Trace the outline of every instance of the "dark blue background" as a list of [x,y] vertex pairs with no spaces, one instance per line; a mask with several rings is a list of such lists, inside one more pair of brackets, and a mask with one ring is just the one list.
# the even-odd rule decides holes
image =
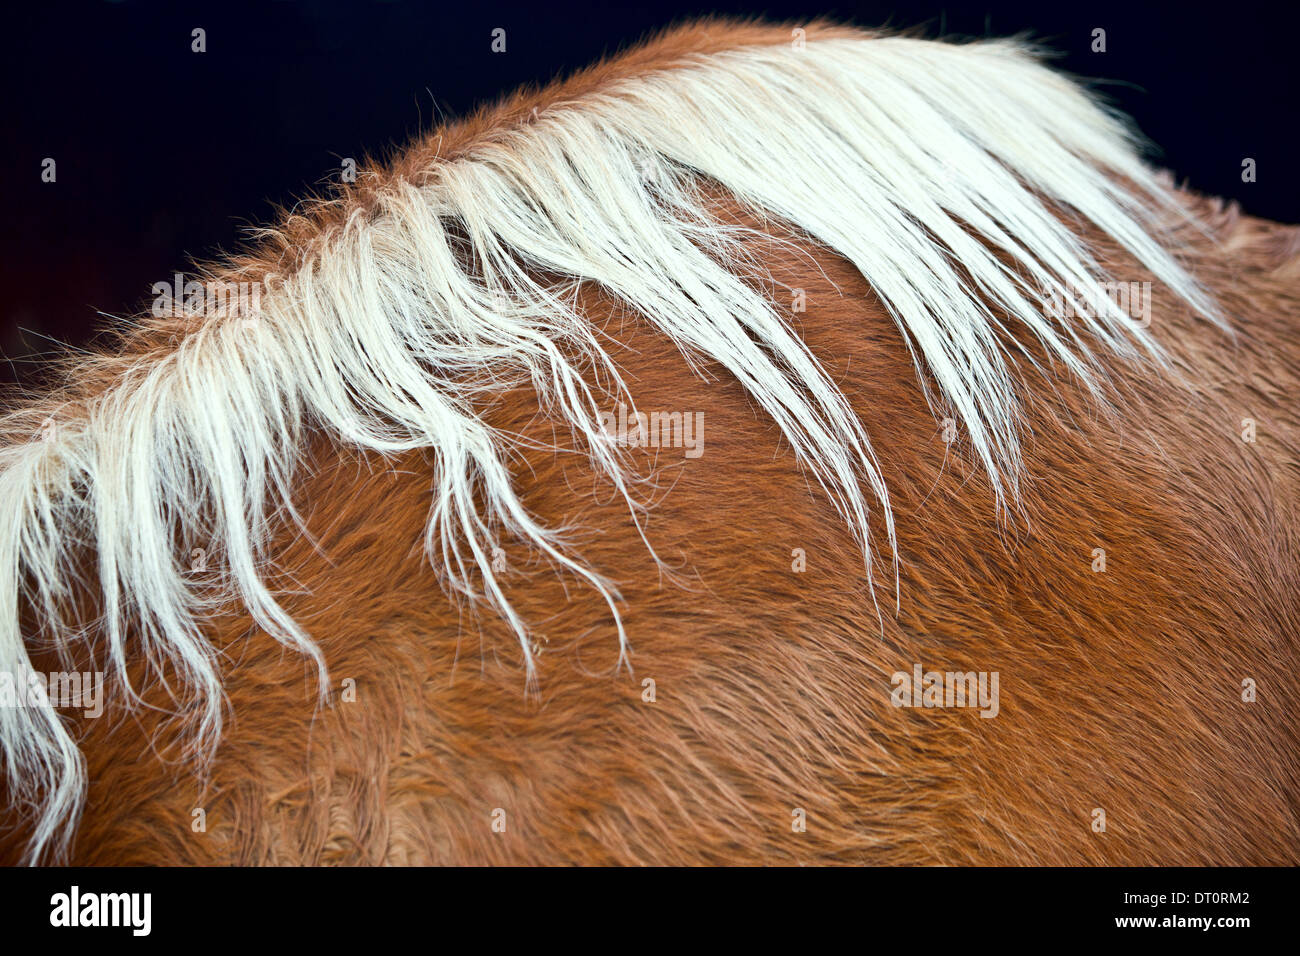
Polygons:
[[[428,128],[443,114],[457,114],[525,83],[544,83],[685,16],[718,11],[798,20],[826,12],[865,26],[929,24],[929,34],[1005,35],[1027,30],[1062,53],[1059,65],[1077,74],[1117,81],[1103,88],[1163,150],[1160,161],[1197,189],[1237,199],[1250,214],[1300,222],[1295,121],[1297,11],[1252,4],[1218,5],[1217,10],[1100,0],[1074,6],[1007,2],[955,3],[581,5],[387,2],[143,3],[125,2],[27,4],[2,13],[5,214],[0,232],[0,377],[34,383],[41,378],[37,354],[55,339],[82,344],[107,321],[94,310],[123,316],[146,305],[150,285],[186,267],[186,259],[238,244],[245,228],[273,216],[272,202],[287,203],[338,170],[340,157],[381,152]],[[40,183],[40,162],[47,155],[57,160],[58,184]],[[507,54],[490,52],[490,33],[496,26],[507,29]],[[1108,53],[1090,53],[1091,29],[1107,29]],[[1241,183],[1241,159],[1258,160],[1258,183]],[[192,54],[190,30],[207,30],[207,53]]]

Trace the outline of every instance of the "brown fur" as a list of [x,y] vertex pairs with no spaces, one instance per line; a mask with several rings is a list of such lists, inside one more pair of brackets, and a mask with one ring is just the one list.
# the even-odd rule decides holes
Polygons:
[[[511,550],[510,602],[542,632],[539,699],[526,697],[520,647],[501,621],[449,600],[420,550],[432,471],[422,454],[387,463],[316,438],[297,502],[321,551],[287,527],[275,547],[288,609],[321,644],[337,687],[355,680],[355,698],[316,709],[314,672],[232,608],[208,633],[227,653],[231,724],[205,786],[179,757],[176,722],[148,709],[81,723],[92,783],[72,862],[92,864],[273,863],[1021,863],[1048,864],[1297,863],[1300,843],[1296,633],[1300,633],[1300,346],[1295,329],[1300,233],[1189,198],[1212,223],[1220,246],[1185,230],[1180,249],[1239,331],[1234,341],[1157,292],[1152,330],[1191,382],[1186,388],[1148,369],[1111,363],[1113,414],[1062,375],[1047,382],[1024,362],[1024,509],[998,518],[987,479],[960,446],[945,445],[898,330],[848,263],[805,242],[821,269],[774,246],[760,252],[778,280],[807,290],[808,312],[795,317],[805,339],[849,398],[876,447],[897,520],[901,603],[885,561],[877,564],[874,602],[850,533],[734,379],[695,377],[673,345],[593,290],[585,311],[608,335],[640,408],[705,411],[706,454],[686,460],[676,448],[642,452],[647,537],[678,579],[660,575],[621,502],[581,456],[531,452],[513,471],[525,504],[543,523],[588,528],[582,557],[622,588],[634,673],[616,672],[617,642],[608,610],[591,589]],[[630,71],[723,45],[786,40],[789,29],[708,25],[685,30],[560,86],[429,138],[394,168],[406,175],[541,107]],[[925,668],[1001,672],[1001,714],[891,707],[890,673]],[[484,407],[488,422],[546,442],[569,440],[523,390]],[[17,859],[23,822],[11,811],[0,834],[0,857]],[[1149,278],[1128,258],[1092,235],[1120,277]],[[170,328],[128,342],[133,353],[165,347]],[[1258,421],[1258,443],[1241,441],[1244,417]],[[1245,677],[1258,681],[1259,700],[1241,701]],[[793,548],[807,551],[807,572],[791,570]],[[1107,832],[1092,832],[1093,808],[1106,810]],[[807,832],[792,831],[794,809],[807,811]],[[1091,570],[1096,547],[1106,549],[1106,573]],[[316,231],[347,206],[319,210]],[[242,267],[269,269],[276,249]],[[194,809],[204,809],[207,832],[193,832]],[[166,705],[155,682],[145,699]]]

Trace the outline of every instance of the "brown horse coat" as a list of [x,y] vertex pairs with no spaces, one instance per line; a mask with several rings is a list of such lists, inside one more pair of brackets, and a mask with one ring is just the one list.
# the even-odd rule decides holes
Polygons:
[[[1169,369],[1097,349],[1103,394],[1094,394],[1038,341],[1004,328],[1022,423],[1019,498],[1004,508],[964,431],[932,372],[922,369],[874,287],[834,249],[709,187],[714,213],[751,228],[742,245],[770,273],[752,281],[774,300],[803,289],[806,307],[788,318],[870,435],[895,519],[897,579],[883,526],[870,529],[877,561],[869,584],[857,539],[780,429],[724,365],[705,357],[693,369],[663,330],[603,288],[582,285],[575,306],[596,327],[640,410],[702,412],[702,455],[676,447],[629,448],[642,528],[561,415],[526,383],[481,396],[475,411],[490,427],[523,437],[508,466],[520,502],[546,527],[569,527],[584,562],[617,585],[630,665],[621,667],[609,606],[595,589],[515,539],[494,556],[509,603],[529,625],[536,693],[527,693],[524,652],[512,627],[490,608],[449,592],[421,548],[439,461],[420,448],[385,456],[312,428],[291,494],[303,527],[281,510],[272,515],[269,581],[285,611],[319,643],[334,694],[319,707],[315,667],[271,637],[237,600],[202,621],[202,634],[219,652],[229,720],[207,775],[197,776],[162,676],[131,643],[130,673],[144,707],[111,690],[102,718],[65,713],[87,763],[88,792],[68,860],[92,864],[303,863],[691,863],[1060,864],[1295,863],[1300,855],[1300,716],[1294,676],[1300,663],[1300,347],[1295,326],[1300,233],[1180,192],[1209,233],[1169,220],[1168,245],[1219,304],[1235,335],[1208,322],[1103,230],[1061,213],[1111,275],[1152,286],[1150,334],[1170,357]],[[554,88],[523,96],[425,139],[355,192],[283,227],[280,243],[238,263],[248,273],[367,206],[368,190],[447,161],[555,104],[597,95],[617,79],[738,47],[789,42],[789,28],[712,23],[681,29]],[[894,707],[895,674],[929,671],[999,675],[997,716],[970,707]],[[122,343],[129,359],[164,355],[194,330],[180,319],[152,324]],[[127,358],[79,367],[75,402],[112,386]],[[30,834],[31,815],[11,805],[0,840],[0,855],[16,863]],[[53,671],[63,662],[39,641],[41,608],[24,608],[34,667]],[[77,668],[108,653],[98,637],[71,647]],[[74,618],[90,622],[99,611],[95,586],[85,584]],[[807,44],[845,31],[809,29]]]

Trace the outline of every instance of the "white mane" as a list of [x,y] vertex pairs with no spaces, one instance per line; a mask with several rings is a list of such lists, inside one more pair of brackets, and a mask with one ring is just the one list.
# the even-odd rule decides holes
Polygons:
[[[280,607],[264,581],[270,520],[286,503],[308,428],[320,428],[344,444],[381,453],[430,448],[437,464],[426,552],[450,586],[497,609],[518,633],[531,671],[528,626],[508,604],[492,569],[492,549],[502,535],[518,536],[600,589],[618,621],[619,592],[520,506],[505,459],[511,441],[474,415],[474,398],[525,381],[584,438],[595,463],[627,492],[619,449],[600,427],[608,397],[590,392],[574,354],[597,366],[629,404],[631,398],[572,293],[579,282],[599,282],[693,356],[708,356],[730,371],[769,414],[839,508],[867,555],[869,496],[894,543],[887,495],[869,440],[846,401],[773,303],[740,278],[742,234],[712,217],[699,187],[704,176],[763,214],[793,224],[853,263],[876,291],[951,409],[1002,500],[1014,500],[1019,469],[1015,380],[996,333],[1005,324],[1091,385],[1098,381],[1088,342],[1126,356],[1159,355],[1149,334],[1117,307],[1092,308],[1102,272],[1058,212],[1088,220],[1119,242],[1175,293],[1212,318],[1214,308],[1153,236],[1157,223],[1181,212],[1137,156],[1124,128],[1070,82],[1038,65],[1023,45],[1002,41],[962,45],[863,35],[698,55],[671,69],[634,76],[559,106],[437,165],[425,185],[396,180],[381,187],[376,205],[316,240],[304,266],[271,282],[249,321],[203,319],[170,353],[140,358],[97,400],[59,414],[50,433],[0,448],[0,668],[21,683],[32,668],[19,621],[25,607],[66,647],[81,638],[60,616],[74,586],[73,550],[88,545],[96,561],[110,666],[125,679],[128,631],[154,662],[170,661],[183,685],[175,690],[198,707],[196,754],[210,754],[221,732],[223,691],[217,655],[201,629],[203,614],[236,595],[266,632],[324,665],[317,645]],[[53,706],[0,706],[0,742],[12,792],[36,818],[29,859],[63,852],[86,790],[84,760]],[[225,595],[201,594],[188,570],[190,548],[216,541],[230,588]],[[1073,303],[1076,316],[1063,321],[1044,314],[1044,292]],[[568,278],[539,285],[538,274]]]

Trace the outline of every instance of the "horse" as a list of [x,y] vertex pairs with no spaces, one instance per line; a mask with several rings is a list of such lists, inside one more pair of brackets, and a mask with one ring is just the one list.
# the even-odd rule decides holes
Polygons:
[[0,422],[0,790],[0,858],[11,864],[155,865],[1294,864],[1300,857],[1297,670],[1300,666],[1300,344],[1295,333],[1300,232],[1189,191],[1146,163],[1133,126],[1019,40],[944,41],[836,24],[706,19],[673,28],[572,76],[449,122],[283,215],[239,253],[203,265],[105,344],[67,358],[58,384],[11,402]]

